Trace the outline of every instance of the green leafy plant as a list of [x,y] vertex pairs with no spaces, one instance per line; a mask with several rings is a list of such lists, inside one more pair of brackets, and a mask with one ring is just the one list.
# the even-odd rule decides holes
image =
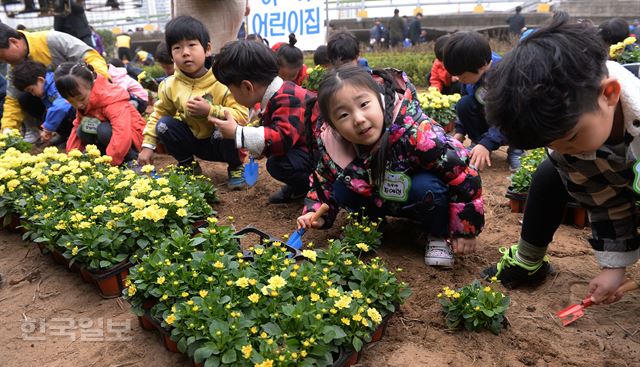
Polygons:
[[483,286],[478,280],[474,280],[472,283],[457,290],[453,290],[448,287],[443,287],[443,292],[438,294],[439,301],[442,306],[445,317],[446,326],[451,329],[462,327],[471,331],[479,331],[483,329],[487,329],[497,335],[499,334],[504,318],[509,306],[510,298],[501,292],[496,290],[490,286]]
[[17,150],[21,152],[25,152],[29,151],[32,147],[32,145],[24,140],[18,130],[12,129],[5,133],[0,133],[0,154],[4,154],[8,150],[11,148],[15,148]]
[[546,154],[544,148],[538,148],[525,152],[527,153],[520,157],[521,166],[509,177],[511,184],[510,189],[515,192],[522,193],[528,192],[530,186],[533,173],[535,172],[537,168],[546,158]]
[[624,64],[640,62],[640,46],[636,42],[636,37],[628,37],[620,43],[614,44],[610,46],[609,54],[610,58],[622,64]]
[[344,247],[346,251],[357,253],[373,251],[381,245],[382,235],[379,229],[382,219],[378,218],[378,221],[373,221],[367,216],[358,212],[352,212],[347,215],[347,223],[343,226],[342,231],[343,237],[341,243]]
[[312,91],[316,91],[319,89],[319,85],[326,71],[326,69],[320,65],[315,66],[315,67],[307,69],[307,78],[303,81],[302,86],[307,89]]
[[418,96],[423,112],[428,116],[443,126],[447,125],[455,120],[456,116],[455,105],[461,98],[460,94],[444,95],[435,87],[429,87],[427,92],[419,93]]

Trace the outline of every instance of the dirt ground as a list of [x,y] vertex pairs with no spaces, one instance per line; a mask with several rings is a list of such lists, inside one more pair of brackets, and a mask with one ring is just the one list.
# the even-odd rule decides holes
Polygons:
[[[510,291],[511,306],[507,315],[510,326],[498,336],[485,332],[447,331],[436,296],[443,286],[460,287],[477,277],[482,268],[499,258],[498,247],[508,245],[518,240],[521,215],[511,213],[504,195],[508,173],[505,150],[494,153],[494,165],[482,173],[485,197],[486,227],[479,239],[479,249],[476,254],[457,258],[454,270],[439,270],[426,267],[423,262],[424,243],[418,229],[409,222],[398,220],[392,221],[379,254],[391,268],[402,267],[401,278],[409,283],[414,293],[392,318],[384,338],[379,342],[365,346],[359,366],[640,366],[640,292],[631,293],[614,305],[593,307],[587,310],[587,315],[569,327],[563,328],[553,314],[571,303],[577,303],[585,295],[590,278],[599,271],[586,240],[590,232],[562,225],[550,249],[551,260],[558,270],[558,274],[536,289]],[[34,245],[22,241],[19,235],[0,232],[0,273],[4,279],[0,289],[0,367],[23,366],[189,366],[187,357],[165,350],[157,334],[140,328],[127,303],[117,299],[102,300],[97,290],[47,257],[42,256]],[[220,216],[235,216],[237,228],[254,226],[276,236],[292,232],[301,204],[269,205],[267,196],[280,185],[269,177],[262,162],[259,184],[243,192],[228,192],[224,187],[227,169],[223,165],[204,163],[205,172],[219,187],[220,204],[216,207]],[[337,235],[341,218],[331,231],[311,231],[305,238],[319,244]],[[637,266],[630,271],[636,279],[640,279],[640,272]],[[124,333],[118,338],[117,327],[124,328]],[[168,157],[162,157],[164,163],[171,161]]]

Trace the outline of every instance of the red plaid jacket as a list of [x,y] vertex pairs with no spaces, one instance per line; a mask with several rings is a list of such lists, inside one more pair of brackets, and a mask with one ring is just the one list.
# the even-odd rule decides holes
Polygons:
[[[281,87],[271,98],[268,102],[262,114],[261,120],[261,124],[264,128],[265,147],[263,153],[265,157],[286,155],[289,150],[295,147],[307,151],[305,121],[305,110],[308,101],[316,96],[313,92],[307,90],[289,81],[285,81]],[[317,113],[313,112],[311,120],[314,121],[317,119]]]

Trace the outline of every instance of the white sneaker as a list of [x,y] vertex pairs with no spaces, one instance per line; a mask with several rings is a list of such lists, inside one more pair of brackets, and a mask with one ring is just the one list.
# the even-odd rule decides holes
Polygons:
[[40,135],[38,130],[35,130],[27,129],[24,134],[24,141],[28,143],[33,144],[37,143],[40,139]]
[[454,262],[454,258],[453,253],[450,247],[445,240],[441,239],[430,240],[426,247],[424,259],[426,265],[431,266],[436,266],[440,267],[449,268],[453,267]]

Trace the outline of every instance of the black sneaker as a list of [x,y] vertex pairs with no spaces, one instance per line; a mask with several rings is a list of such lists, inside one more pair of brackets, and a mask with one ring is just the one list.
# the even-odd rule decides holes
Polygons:
[[490,280],[494,277],[502,283],[506,288],[517,288],[523,286],[535,286],[541,284],[545,280],[548,275],[556,273],[550,263],[546,255],[540,263],[533,265],[527,265],[522,263],[516,259],[516,254],[518,245],[513,245],[509,248],[502,247],[498,250],[504,255],[497,264],[487,267],[481,272],[481,276],[486,280]]
[[269,202],[273,204],[279,204],[286,203],[294,201],[299,200],[305,197],[307,193],[306,189],[303,191],[297,191],[299,192],[294,191],[294,188],[288,185],[284,185],[281,189],[273,194],[269,198]]

